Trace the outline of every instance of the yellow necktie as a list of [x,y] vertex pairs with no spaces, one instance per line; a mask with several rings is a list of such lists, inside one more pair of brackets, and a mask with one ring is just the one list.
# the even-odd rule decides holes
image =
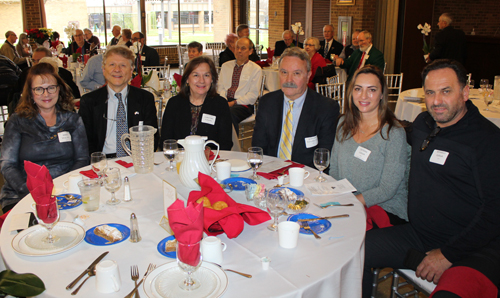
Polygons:
[[293,124],[293,106],[294,102],[289,100],[289,107],[288,111],[286,115],[286,119],[282,130],[281,141],[279,149],[279,155],[278,153],[279,158],[286,160],[291,160],[291,156],[293,140],[292,138]]

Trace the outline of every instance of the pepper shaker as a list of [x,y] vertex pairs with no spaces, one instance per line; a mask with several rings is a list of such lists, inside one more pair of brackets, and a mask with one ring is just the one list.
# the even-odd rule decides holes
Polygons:
[[130,219],[130,226],[131,232],[129,240],[134,243],[140,242],[142,238],[141,238],[139,230],[137,218],[135,214],[136,213],[132,213]]
[[127,175],[124,179],[124,197],[123,201],[125,202],[129,202],[132,201],[131,191],[130,188],[130,184],[128,176]]

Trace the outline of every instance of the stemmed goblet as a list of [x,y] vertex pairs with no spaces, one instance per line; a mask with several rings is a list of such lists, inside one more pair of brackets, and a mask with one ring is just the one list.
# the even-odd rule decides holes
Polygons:
[[121,178],[120,169],[118,168],[110,167],[104,170],[104,175],[103,179],[105,188],[111,193],[111,197],[106,203],[110,205],[114,205],[118,204],[122,201],[121,200],[116,198],[115,193],[115,192],[119,190],[122,184],[122,180]]
[[169,171],[174,171],[173,160],[174,162],[177,152],[178,154],[178,149],[177,140],[173,139],[168,139],[163,142],[163,152],[164,156],[170,163],[169,167],[166,169]]
[[247,161],[249,165],[253,170],[253,176],[250,178],[254,180],[259,180],[259,176],[257,176],[256,172],[258,168],[262,165],[263,161],[263,149],[259,147],[250,147],[248,150],[247,157]]
[[104,171],[107,167],[107,160],[106,155],[102,152],[95,152],[91,154],[91,163],[92,169],[98,176],[102,187],[102,176]]
[[177,261],[178,265],[183,271],[187,273],[187,277],[179,282],[179,287],[186,291],[191,291],[199,288],[201,284],[199,280],[192,277],[192,273],[193,273],[198,269],[202,262],[202,256],[200,250],[200,241],[192,244],[185,244],[178,241],[177,244]]
[[493,98],[490,94],[490,91],[492,86],[489,84],[485,84],[482,88],[482,92],[485,104],[486,104],[486,109],[483,110],[488,111],[494,112],[488,109],[489,105],[493,102]]
[[52,235],[52,230],[59,220],[59,209],[57,204],[57,200],[53,200],[53,201],[47,204],[35,204],[37,222],[48,230],[48,235],[42,238],[42,242],[51,244],[57,241],[59,237]]
[[329,166],[330,160],[330,153],[328,149],[322,148],[318,148],[314,151],[314,155],[313,162],[315,166],[319,171],[319,175],[314,180],[318,182],[323,182],[327,180],[323,177],[323,170],[324,170]]
[[485,88],[487,87],[485,86],[489,84],[489,80],[487,79],[481,79],[480,82],[480,88],[484,89]]
[[279,215],[283,212],[286,206],[286,201],[281,195],[277,193],[273,193],[269,192],[267,195],[266,200],[266,207],[269,213],[270,213],[274,220],[272,224],[270,224],[267,228],[272,231],[277,231],[278,229],[278,219]]

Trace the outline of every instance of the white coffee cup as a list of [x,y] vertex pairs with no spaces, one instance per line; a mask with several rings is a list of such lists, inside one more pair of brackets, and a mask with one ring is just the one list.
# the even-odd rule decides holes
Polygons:
[[299,234],[300,226],[297,222],[289,221],[284,221],[278,224],[279,243],[281,247],[289,249],[294,248],[297,246],[298,234]]
[[82,181],[82,175],[78,173],[74,174],[69,175],[69,178],[63,184],[65,188],[66,188],[68,193],[77,194],[81,194],[78,186],[78,182],[81,181]]
[[297,167],[293,167],[288,170],[290,179],[290,186],[299,187],[303,186],[303,181],[308,177],[310,173],[302,168]]
[[97,264],[96,269],[96,287],[98,292],[103,293],[110,293],[120,291],[121,281],[117,263],[112,260],[104,260]]
[[231,163],[227,162],[228,161],[224,161],[222,162],[217,162],[214,170],[217,174],[217,179],[219,182],[231,177]]
[[218,264],[222,264],[223,256],[222,252],[226,250],[227,246],[218,238],[214,236],[208,236],[202,240],[201,246],[203,259],[205,261],[212,262]]

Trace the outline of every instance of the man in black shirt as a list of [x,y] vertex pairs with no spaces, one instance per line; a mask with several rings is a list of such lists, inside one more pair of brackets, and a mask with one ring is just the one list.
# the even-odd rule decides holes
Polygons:
[[[466,83],[466,71],[460,63],[452,60],[436,60],[425,68],[422,75],[427,111],[422,113],[416,118],[408,140],[413,149],[410,169],[408,203],[409,224],[369,231],[366,235],[365,246],[365,266],[363,280],[363,297],[370,297],[372,277],[371,268],[384,267],[405,268],[404,259],[409,249],[420,251],[423,258],[416,269],[417,276],[437,284],[433,298],[444,297],[460,297],[467,291],[474,291],[471,297],[496,297],[497,287],[500,280],[500,201],[500,185],[497,178],[500,165],[500,129],[480,114],[478,108],[468,99],[469,89]],[[460,282],[456,284],[457,276],[461,277]],[[495,295],[488,295],[492,290]]]

